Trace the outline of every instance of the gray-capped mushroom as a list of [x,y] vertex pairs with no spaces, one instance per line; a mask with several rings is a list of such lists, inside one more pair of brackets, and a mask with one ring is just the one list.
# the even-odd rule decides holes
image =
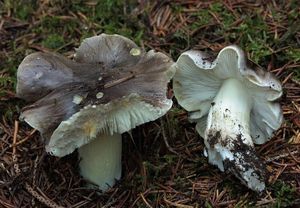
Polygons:
[[33,103],[23,109],[21,116],[27,123],[41,132],[46,144],[46,151],[56,156],[61,157],[71,153],[77,148],[81,158],[80,170],[83,177],[97,185],[104,191],[114,185],[116,179],[121,179],[121,151],[122,147],[121,134],[139,125],[156,119],[164,115],[172,107],[172,101],[167,98],[167,85],[175,72],[175,65],[169,57],[161,53],[152,51],[145,52],[129,39],[118,35],[109,35],[103,34],[98,36],[85,39],[76,52],[74,62],[60,55],[52,53],[35,53],[27,56],[19,66],[17,76],[17,96]]
[[174,77],[173,82],[174,93],[176,98],[181,106],[190,112],[190,120],[197,122],[196,129],[200,135],[204,138],[206,149],[205,153],[208,157],[210,163],[217,165],[220,170],[229,170],[233,173],[246,185],[251,189],[257,191],[262,191],[265,187],[265,172],[264,165],[256,155],[254,147],[254,143],[261,144],[269,140],[272,136],[272,132],[280,127],[283,118],[281,109],[279,105],[276,101],[282,94],[282,88],[280,82],[275,79],[269,72],[266,72],[259,68],[250,68],[244,53],[239,47],[232,45],[222,49],[215,60],[203,52],[192,50],[182,53],[177,62],[178,69]]

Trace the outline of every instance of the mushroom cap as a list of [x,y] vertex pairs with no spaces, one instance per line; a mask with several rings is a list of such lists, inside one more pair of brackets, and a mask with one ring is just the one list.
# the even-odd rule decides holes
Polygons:
[[17,96],[35,103],[25,107],[22,111],[20,118],[25,120],[30,125],[39,130],[46,141],[46,150],[54,155],[61,157],[72,152],[77,148],[87,143],[99,134],[106,133],[123,133],[143,123],[157,119],[166,113],[172,107],[172,100],[167,98],[167,87],[168,83],[175,73],[175,65],[169,57],[161,53],[152,51],[145,52],[130,40],[119,35],[110,35],[102,34],[84,40],[80,47],[76,50],[75,61],[70,60],[60,55],[52,53],[35,53],[26,57],[18,68]]
[[175,96],[181,106],[190,112],[190,121],[197,121],[196,129],[203,138],[206,127],[207,115],[212,103],[220,88],[224,80],[231,78],[235,78],[244,84],[247,88],[247,92],[251,97],[253,101],[252,108],[250,115],[250,134],[255,144],[261,144],[267,141],[272,135],[273,131],[279,128],[283,119],[282,112],[279,104],[275,102],[282,94],[282,88],[280,82],[270,73],[263,70],[259,67],[250,66],[250,63],[242,49],[235,45],[231,45],[222,49],[219,53],[216,59],[203,52],[192,50],[183,53],[176,62],[178,69],[173,79],[173,87]]

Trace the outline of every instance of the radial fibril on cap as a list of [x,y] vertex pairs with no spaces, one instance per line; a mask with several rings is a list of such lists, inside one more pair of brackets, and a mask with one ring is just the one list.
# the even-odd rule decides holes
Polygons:
[[122,36],[101,34],[97,36],[85,39],[76,52],[75,61],[69,60],[60,55],[51,53],[37,53],[27,56],[18,68],[18,78],[17,95],[29,101],[35,101],[32,105],[24,108],[22,115],[26,122],[38,129],[46,140],[46,150],[56,156],[62,156],[72,153],[77,147],[82,158],[80,166],[82,176],[98,185],[100,189],[105,190],[114,184],[114,180],[120,178],[121,172],[121,134],[143,123],[154,120],[165,114],[172,107],[172,101],[166,97],[168,83],[175,73],[175,67],[173,61],[167,56],[161,53],[152,51],[146,52],[130,40]]

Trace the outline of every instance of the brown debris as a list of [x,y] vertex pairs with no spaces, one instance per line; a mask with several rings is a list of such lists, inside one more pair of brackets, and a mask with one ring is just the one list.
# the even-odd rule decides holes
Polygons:
[[[232,175],[220,172],[217,168],[209,165],[203,154],[204,143],[188,121],[186,113],[175,104],[172,110],[162,119],[139,127],[132,131],[132,139],[128,134],[124,134],[123,173],[121,181],[104,194],[87,186],[85,181],[79,176],[77,153],[63,158],[56,158],[45,154],[43,141],[39,134],[24,123],[18,121],[19,109],[23,104],[15,98],[14,85],[10,79],[4,84],[0,83],[1,92],[0,97],[0,207],[71,207],[75,208],[86,207],[92,208],[101,207],[181,207],[185,208],[196,207],[245,207],[249,206],[272,207],[278,199],[273,187],[280,181],[295,189],[296,198],[300,198],[300,83],[296,73],[300,66],[300,61],[290,61],[283,63],[272,56],[277,53],[283,53],[292,48],[284,43],[292,36],[299,45],[300,34],[296,26],[291,26],[286,16],[290,13],[291,0],[281,5],[277,0],[266,3],[255,1],[226,0],[221,3],[235,19],[228,29],[237,27],[245,23],[244,15],[258,11],[268,28],[267,36],[276,39],[276,46],[267,46],[273,54],[266,59],[265,68],[272,72],[283,82],[284,94],[281,100],[285,122],[268,143],[255,147],[257,151],[267,165],[267,190],[260,196],[248,190]],[[138,15],[145,15],[147,20],[140,20],[146,27],[145,36],[142,44],[146,47],[169,53],[176,59],[181,52],[191,48],[216,52],[230,43],[240,44],[240,37],[230,39],[228,34],[218,35],[214,33],[216,27],[225,27],[224,19],[216,12],[211,10],[211,5],[217,1],[203,1],[194,0],[154,1],[140,0],[133,11]],[[0,67],[11,57],[15,57],[19,62],[31,51],[52,51],[40,44],[43,35],[31,29],[41,24],[44,17],[54,17],[66,23],[73,20],[78,21],[83,28],[88,27],[92,34],[104,32],[97,21],[91,22],[88,14],[81,11],[73,12],[60,4],[54,5],[53,1],[44,0],[37,3],[37,8],[27,22],[14,17],[12,8],[0,14]],[[71,40],[63,46],[66,55],[71,57],[73,48],[77,46],[84,33],[82,28],[75,28],[73,36],[63,31],[56,31]],[[207,23],[195,28],[187,27],[198,20],[194,13],[208,9],[211,18]],[[10,70],[0,68],[0,80],[11,76]],[[97,1],[90,0],[85,3],[94,12]],[[186,44],[179,44],[177,33],[188,40]],[[274,15],[278,11],[284,11],[286,15],[282,17]],[[294,207],[299,206],[300,201],[295,200]],[[253,57],[252,50],[248,54]]]

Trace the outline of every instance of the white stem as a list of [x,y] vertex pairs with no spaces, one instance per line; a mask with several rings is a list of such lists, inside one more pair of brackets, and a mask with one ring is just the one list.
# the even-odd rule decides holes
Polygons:
[[239,134],[241,134],[245,140],[245,143],[248,143],[250,145],[254,145],[250,136],[250,113],[252,105],[252,102],[246,89],[240,81],[235,79],[226,79],[223,83],[217,95],[213,101],[212,105],[209,112],[207,125],[206,132],[212,129],[218,131],[227,136],[234,137]]
[[89,181],[99,186],[102,191],[106,191],[107,189],[111,187],[115,184],[115,180],[119,180],[121,176],[121,171],[122,167],[121,163],[122,141],[121,134],[116,134],[112,135],[102,135],[95,139],[89,143],[83,146],[78,150],[81,160],[79,165],[80,167],[80,172],[83,177]]
[[253,190],[258,191],[262,191],[265,187],[265,176],[264,167],[255,153],[252,139],[250,135],[250,112],[253,105],[247,90],[239,80],[233,79],[226,79],[223,83],[213,102],[208,115],[208,119],[204,137],[209,159],[209,162],[218,166],[220,170],[228,169],[240,179],[246,185]]

